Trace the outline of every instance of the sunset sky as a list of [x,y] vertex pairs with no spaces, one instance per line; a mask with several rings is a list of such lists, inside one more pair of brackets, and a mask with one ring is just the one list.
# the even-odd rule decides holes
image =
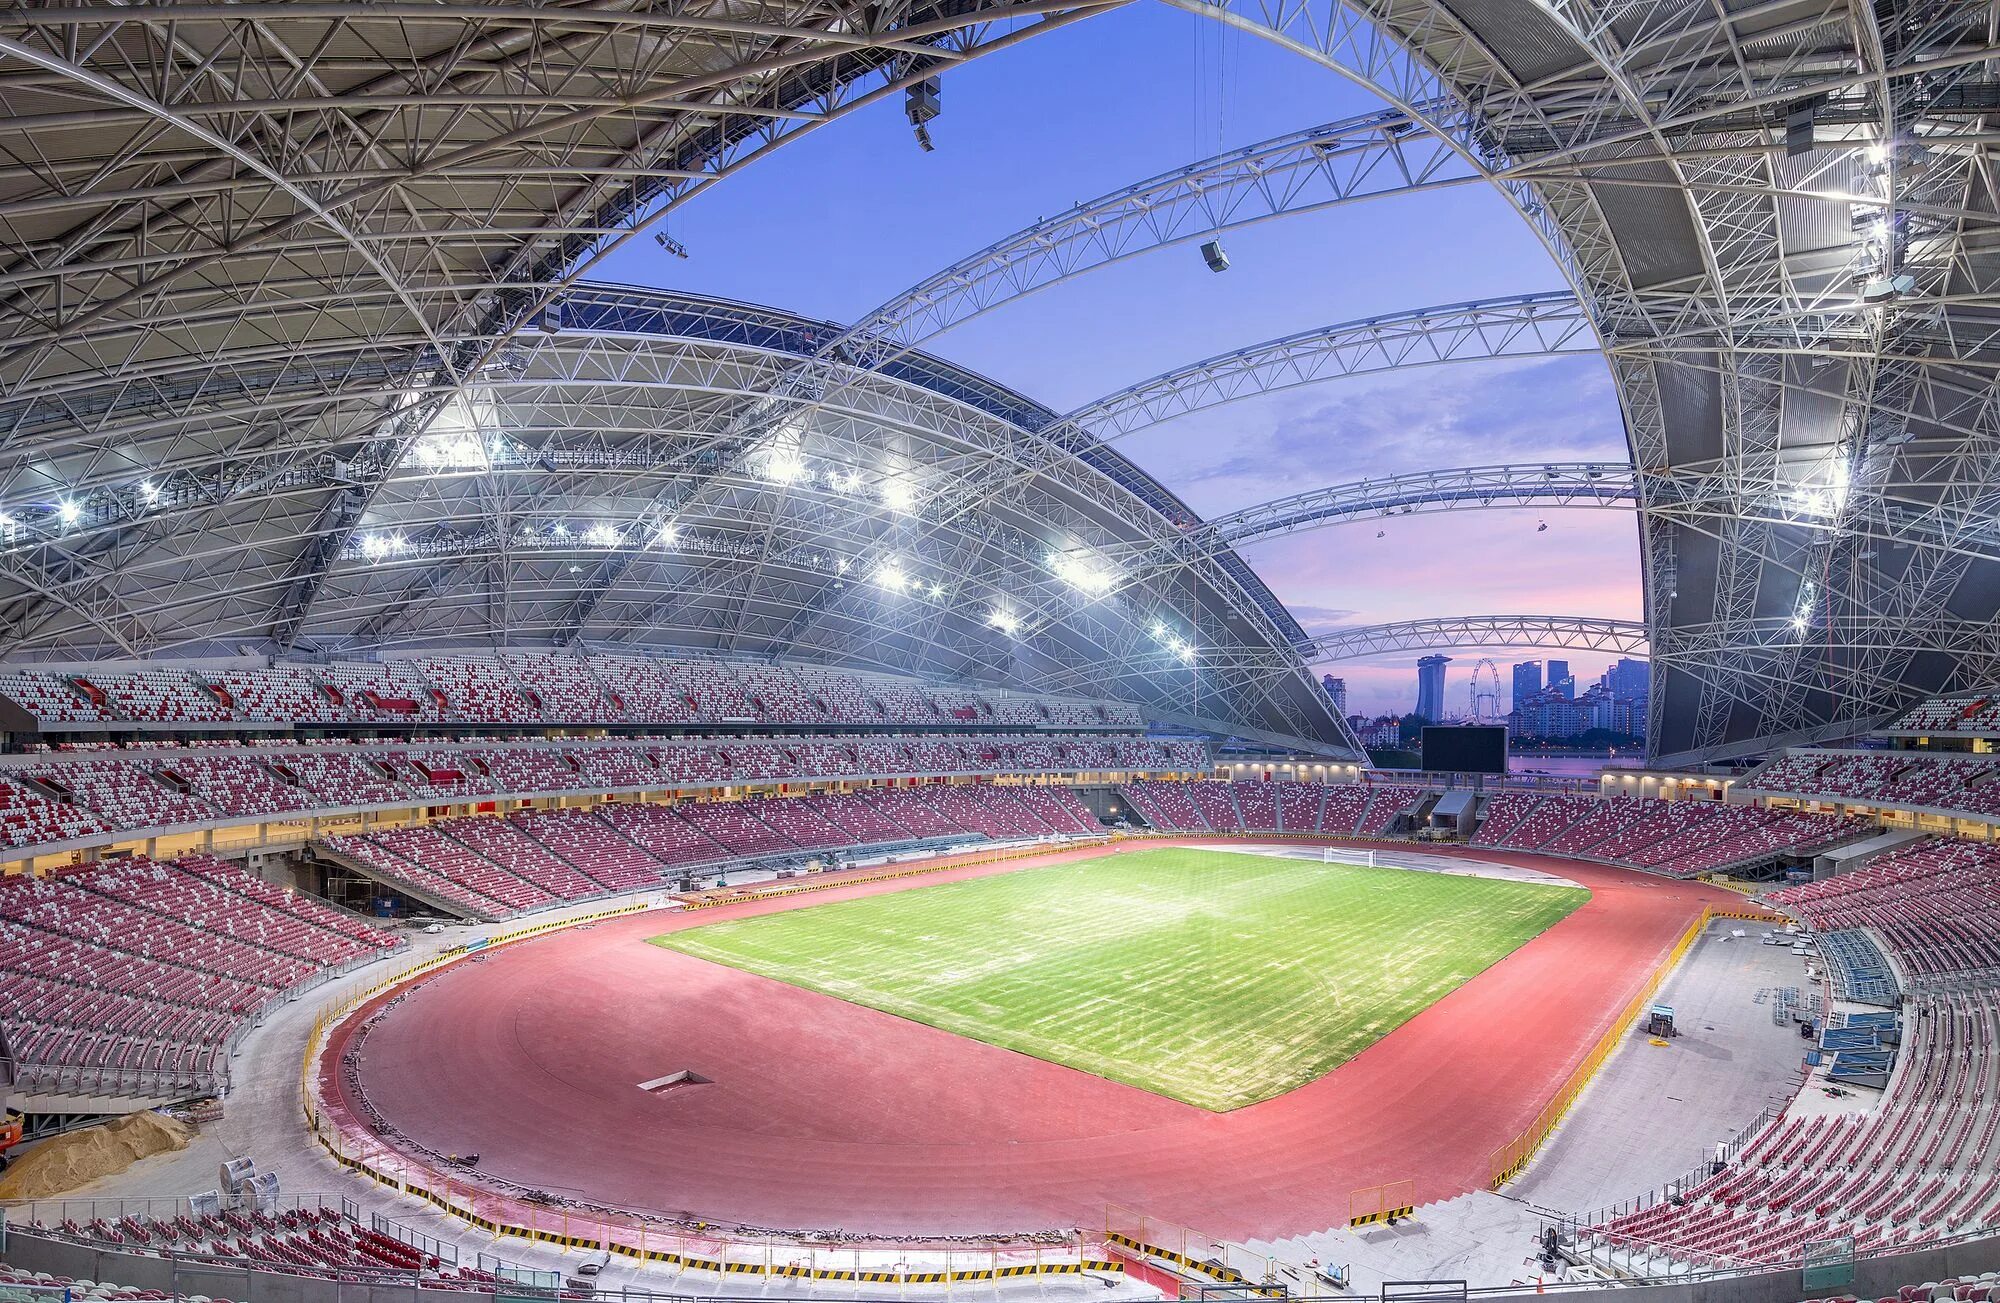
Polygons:
[[[1135,5],[956,70],[945,78],[935,154],[920,153],[896,103],[883,104],[794,143],[673,213],[667,228],[693,252],[685,262],[637,240],[607,263],[600,278],[715,294],[848,321],[955,259],[1074,203],[1228,148],[1373,110],[1380,102],[1327,71],[1239,32],[1219,41],[1215,26],[1164,6]],[[1499,195],[1475,186],[1282,219],[1226,236],[1232,270],[1214,275],[1189,246],[1150,253],[1009,304],[926,342],[927,348],[1061,410],[1180,364],[1298,330],[1421,307],[1563,287],[1554,264]],[[1627,454],[1604,361],[1585,356],[1437,367],[1293,390],[1152,427],[1119,447],[1206,516],[1328,483],[1415,469]],[[1244,555],[1308,629],[1448,614],[1640,615],[1636,526],[1626,511],[1549,511],[1469,511],[1345,525],[1245,548]],[[1352,711],[1401,712],[1414,705],[1416,653],[1325,667],[1348,678]],[[1459,705],[1479,649],[1455,653],[1446,701]],[[1570,656],[1579,679],[1596,676],[1608,658]],[[1547,652],[1486,652],[1504,667]],[[1103,57],[1113,31],[1124,58]]]

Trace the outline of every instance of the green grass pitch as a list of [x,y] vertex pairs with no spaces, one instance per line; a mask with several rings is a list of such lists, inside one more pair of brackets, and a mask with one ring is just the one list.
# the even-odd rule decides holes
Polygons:
[[1187,849],[1159,849],[984,877],[698,927],[654,938],[658,945],[821,992],[1219,1112],[1286,1093],[1332,1070],[1573,911],[1589,897],[1581,888]]

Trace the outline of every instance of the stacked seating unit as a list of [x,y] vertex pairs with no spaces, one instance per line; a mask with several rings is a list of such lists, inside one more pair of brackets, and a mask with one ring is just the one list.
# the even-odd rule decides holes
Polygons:
[[1397,819],[1407,813],[1413,813],[1430,793],[1427,788],[1389,784],[1373,786],[1366,810],[1357,827],[1357,834],[1363,836],[1384,836],[1390,833]]
[[1137,808],[1147,823],[1154,828],[1166,831],[1208,832],[1212,831],[1191,791],[1196,784],[1141,780],[1126,784],[1123,789],[1128,801]]
[[730,848],[709,836],[672,806],[615,803],[602,806],[597,813],[602,819],[631,842],[663,864],[684,867],[728,860],[735,854]]
[[1065,786],[1017,786],[1008,789],[1015,798],[1054,832],[1066,835],[1088,835],[1102,832],[1102,825],[1072,788]]
[[725,802],[689,802],[677,807],[678,812],[707,837],[723,846],[733,856],[750,857],[767,856],[798,850],[796,844],[764,822],[758,815],[762,802],[729,801]]
[[1280,830],[1289,833],[1309,834],[1319,832],[1322,811],[1330,790],[1326,785],[1285,781],[1277,784]]
[[658,810],[655,806],[633,807],[612,804],[596,812],[573,809],[521,812],[508,816],[508,822],[525,837],[614,892],[659,887],[669,866],[613,824],[606,816],[629,809]]
[[1242,828],[1247,831],[1273,833],[1279,831],[1279,799],[1273,783],[1252,781],[1232,784]]

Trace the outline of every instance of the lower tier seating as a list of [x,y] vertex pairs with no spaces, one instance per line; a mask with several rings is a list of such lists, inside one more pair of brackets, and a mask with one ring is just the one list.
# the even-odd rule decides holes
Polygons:
[[1918,980],[1975,978],[2000,969],[2000,845],[1926,838],[1874,859],[1857,870],[1828,879],[1774,892],[1764,899],[1821,932],[1866,928],[1883,938],[1905,973]]
[[2000,1158],[1993,1143],[2000,1114],[2000,997],[1991,987],[1975,991],[1918,996],[1908,1007],[1902,1053],[1906,1060],[1888,1098],[1873,1110],[1832,1115],[1782,1117],[1766,1128],[1737,1159],[1674,1202],[1664,1202],[1592,1227],[1582,1236],[1585,1248],[1643,1253],[1691,1266],[1794,1265],[1805,1242],[1852,1233],[1859,1252],[1918,1246],[1991,1221],[2000,1211]]
[[[382,1230],[371,1228],[331,1207],[308,1206],[272,1213],[227,1211],[199,1216],[184,1214],[170,1219],[132,1215],[84,1220],[72,1216],[54,1224],[29,1223],[29,1229],[75,1241],[134,1253],[171,1254],[184,1261],[244,1263],[262,1271],[361,1282],[381,1279],[383,1272],[412,1273],[422,1277],[424,1287],[493,1293],[497,1278],[489,1272],[453,1265]],[[114,1295],[114,1303],[167,1297],[154,1291]]]
[[0,992],[24,1090],[103,1095],[183,1094],[218,1089],[227,1083],[229,1041],[246,1020],[322,974],[403,944],[353,916],[268,883],[208,855],[177,862],[118,861],[42,878],[18,876],[0,880]]

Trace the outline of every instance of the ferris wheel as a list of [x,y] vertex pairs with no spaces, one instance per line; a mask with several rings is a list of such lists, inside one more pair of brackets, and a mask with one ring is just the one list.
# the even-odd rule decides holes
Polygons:
[[1499,676],[1497,666],[1491,658],[1481,658],[1474,667],[1469,688],[1469,715],[1474,722],[1498,722],[1501,718]]

